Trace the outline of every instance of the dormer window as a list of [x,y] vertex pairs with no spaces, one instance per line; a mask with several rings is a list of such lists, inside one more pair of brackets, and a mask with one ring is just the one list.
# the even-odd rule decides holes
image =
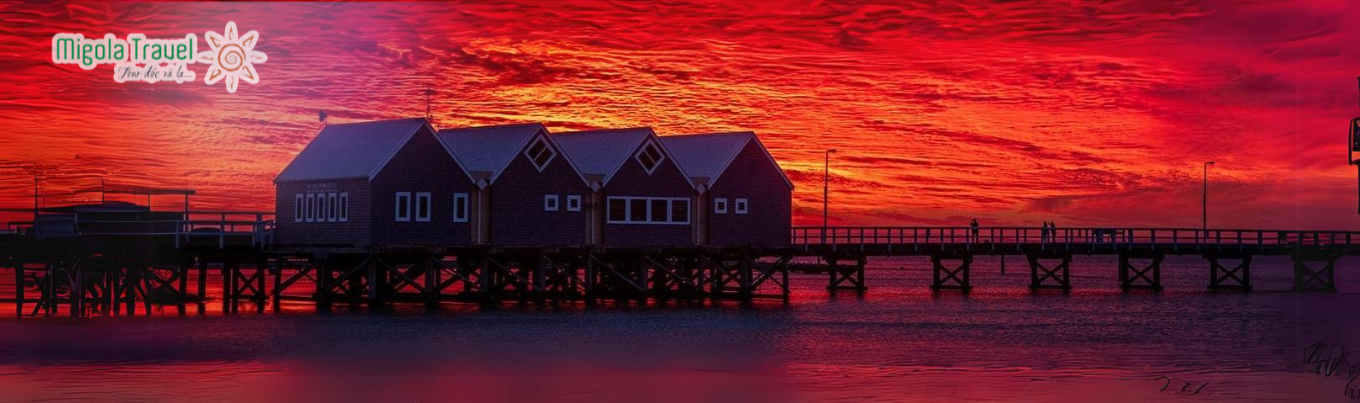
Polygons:
[[536,168],[540,172],[555,158],[557,152],[552,148],[544,137],[538,136],[530,146],[525,150],[525,155]]
[[647,174],[653,173],[664,159],[664,156],[655,143],[649,140],[641,147],[635,157],[645,170]]

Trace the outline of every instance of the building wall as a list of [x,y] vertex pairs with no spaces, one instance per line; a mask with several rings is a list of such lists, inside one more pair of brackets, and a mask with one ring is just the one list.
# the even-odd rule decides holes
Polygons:
[[[693,188],[669,156],[663,162],[652,174],[648,175],[640,163],[631,156],[637,153],[635,149],[623,166],[601,191],[600,202],[606,204],[609,196],[660,197],[669,197],[691,199],[694,192]],[[607,246],[684,246],[693,245],[692,216],[689,224],[607,224],[608,207],[605,205],[600,207],[599,222],[604,223],[602,245]]]
[[[512,246],[565,246],[582,245],[586,243],[586,217],[588,213],[589,196],[591,191],[562,155],[559,149],[559,154],[540,173],[521,151],[490,188],[490,244]],[[559,211],[544,211],[544,200],[546,195],[557,195]],[[581,210],[573,212],[568,210],[568,195],[581,197]]]
[[[709,189],[707,197],[703,197],[709,221],[707,226],[709,245],[717,246],[785,247],[789,245],[791,222],[791,192],[781,175],[778,167],[771,162],[753,141],[743,149],[728,168]],[[725,214],[715,213],[713,203],[718,198],[727,198],[728,207]],[[748,213],[736,214],[736,202],[739,198],[748,200]]]
[[[276,185],[276,206],[274,243],[282,245],[301,245],[359,247],[368,246],[370,239],[370,223],[368,219],[370,210],[369,183],[366,179],[350,179],[325,181],[280,183]],[[342,222],[297,222],[295,214],[295,195],[300,194],[310,194],[348,193],[348,222]]]
[[[429,130],[422,128],[372,180],[371,212],[373,244],[384,246],[451,246],[471,244],[471,226],[476,217],[469,217],[469,222],[454,222],[453,193],[468,193],[470,198],[475,197],[476,187]],[[411,192],[412,220],[403,222],[396,221],[396,192]],[[431,219],[427,222],[416,221],[416,195],[421,192],[431,192]]]

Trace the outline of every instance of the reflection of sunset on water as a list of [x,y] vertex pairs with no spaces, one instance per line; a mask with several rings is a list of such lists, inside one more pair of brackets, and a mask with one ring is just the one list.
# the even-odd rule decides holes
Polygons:
[[[568,5],[321,4],[1,4],[0,49],[5,85],[0,86],[0,166],[56,165],[60,171],[45,181],[43,193],[60,193],[108,179],[111,183],[197,188],[197,208],[272,211],[272,179],[317,130],[316,111],[323,108],[335,122],[423,115],[425,87],[435,88],[434,119],[440,127],[540,120],[555,131],[652,125],[660,135],[754,129],[795,180],[795,223],[820,222],[822,151],[833,147],[832,223],[962,225],[976,215],[986,224],[1132,225],[1197,226],[1201,162],[1218,161],[1210,171],[1211,226],[1353,229],[1355,172],[1341,160],[1345,122],[1356,113],[1356,42],[1342,22],[1358,13],[1353,5],[1336,1],[1243,6],[1227,2],[1150,2],[1146,5],[1077,3],[926,5],[847,5],[834,2],[673,5],[637,5],[590,2]],[[51,35],[66,32],[171,38],[222,30],[226,20],[260,34],[259,50],[270,55],[257,84],[241,86],[235,94],[202,83],[204,65],[192,65],[200,79],[192,83],[114,83],[109,65],[89,71],[51,64]],[[32,177],[14,167],[0,171],[0,208],[31,208]],[[0,216],[5,221],[27,218],[17,213]]]

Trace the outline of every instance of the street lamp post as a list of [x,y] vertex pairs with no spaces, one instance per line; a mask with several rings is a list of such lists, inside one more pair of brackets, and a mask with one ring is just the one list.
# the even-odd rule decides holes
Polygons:
[[1205,236],[1207,236],[1207,171],[1208,167],[1214,165],[1215,161],[1205,161],[1203,167],[1203,180],[1202,203],[1202,229],[1206,232]]
[[826,243],[826,235],[828,228],[828,208],[829,204],[828,200],[829,194],[829,158],[831,154],[836,152],[837,150],[833,148],[825,151],[824,172],[824,191],[823,200],[824,204],[823,209],[823,225],[821,233],[822,239],[822,243]]

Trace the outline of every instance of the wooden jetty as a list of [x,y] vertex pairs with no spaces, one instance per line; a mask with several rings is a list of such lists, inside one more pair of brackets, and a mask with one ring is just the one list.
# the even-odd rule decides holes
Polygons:
[[[206,286],[209,274],[222,277],[222,299],[228,310],[236,310],[240,302],[251,302],[260,309],[290,298],[314,301],[322,306],[334,303],[386,304],[400,302],[436,304],[449,300],[491,304],[508,300],[543,302],[569,300],[590,303],[603,299],[717,299],[788,298],[790,265],[796,257],[820,257],[829,290],[867,291],[865,267],[874,257],[913,256],[928,258],[933,268],[932,290],[972,290],[971,266],[977,256],[1026,256],[1032,290],[1071,290],[1069,271],[1073,255],[1117,256],[1121,289],[1162,289],[1161,265],[1166,256],[1195,256],[1205,258],[1210,290],[1251,289],[1252,258],[1287,255],[1294,262],[1295,291],[1335,291],[1335,269],[1338,258],[1360,254],[1360,232],[1161,228],[1063,228],[1049,231],[1025,227],[793,227],[788,248],[721,248],[497,247],[401,248],[291,247],[272,243],[273,219],[269,213],[184,211],[173,215],[130,213],[107,220],[88,219],[65,226],[42,222],[10,223],[12,231],[0,232],[0,266],[11,269],[16,286],[12,298],[19,318],[66,312],[73,316],[148,314],[154,305],[201,306],[209,297]],[[54,232],[40,229],[44,225],[61,227]]]

